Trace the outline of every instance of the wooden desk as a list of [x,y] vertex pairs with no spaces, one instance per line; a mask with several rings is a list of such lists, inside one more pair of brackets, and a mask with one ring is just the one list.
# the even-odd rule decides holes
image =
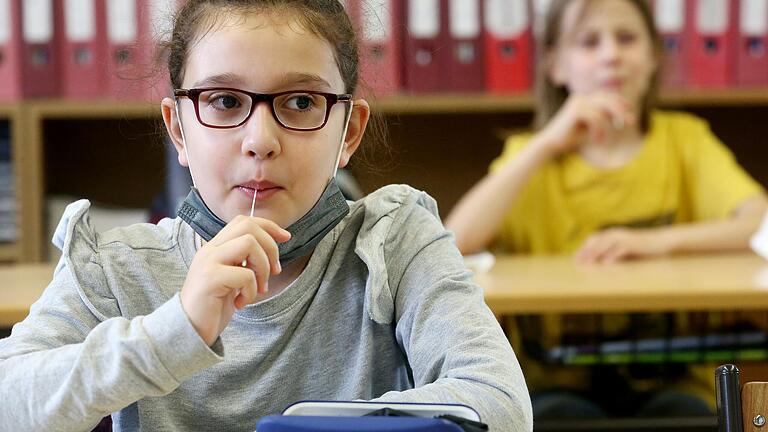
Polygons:
[[759,309],[768,310],[768,262],[751,253],[684,256],[626,262],[612,265],[576,265],[570,256],[546,257],[498,256],[495,264],[491,271],[476,275],[476,282],[484,288],[486,301],[496,315],[523,313],[541,313],[654,312],[658,311]]
[[[685,256],[635,261],[611,265],[576,265],[570,256],[546,257],[500,256],[491,271],[476,275],[476,282],[484,289],[486,301],[496,315],[524,313],[621,312],[744,309],[757,309],[768,310],[768,263],[755,254],[738,254]],[[52,277],[53,264],[25,264],[21,265],[0,266],[0,327],[9,327],[26,316],[32,303],[38,299]]]
[[0,266],[0,328],[7,328],[24,319],[27,315],[30,307],[40,296],[52,278],[54,264],[20,264]]

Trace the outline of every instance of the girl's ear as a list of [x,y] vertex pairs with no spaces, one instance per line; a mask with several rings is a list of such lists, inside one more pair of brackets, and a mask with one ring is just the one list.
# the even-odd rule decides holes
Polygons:
[[343,168],[348,164],[351,157],[355,152],[359,146],[365,131],[370,115],[370,105],[363,99],[357,99],[354,102],[344,143],[344,147],[339,160],[339,168]]
[[164,123],[169,136],[178,154],[178,160],[180,164],[185,167],[190,166],[185,153],[184,148],[185,144],[182,135],[179,121],[175,107],[175,101],[170,98],[164,98],[161,103],[162,114]]

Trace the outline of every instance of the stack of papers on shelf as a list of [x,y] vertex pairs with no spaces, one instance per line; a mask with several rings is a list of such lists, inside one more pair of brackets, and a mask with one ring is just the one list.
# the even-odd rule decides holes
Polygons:
[[17,205],[15,191],[14,173],[11,152],[10,125],[6,120],[0,123],[0,243],[15,242],[18,236],[17,223]]
[[758,330],[738,331],[740,332],[674,336],[667,338],[655,338],[616,340],[593,344],[573,345],[561,345],[549,349],[546,359],[552,362],[571,365],[618,364],[642,363],[703,362],[707,361],[762,360],[768,359],[768,337],[765,332]]

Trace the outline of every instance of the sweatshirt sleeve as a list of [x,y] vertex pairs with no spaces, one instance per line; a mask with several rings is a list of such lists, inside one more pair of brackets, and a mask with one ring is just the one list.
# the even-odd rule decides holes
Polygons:
[[435,213],[433,200],[423,193],[409,196],[392,217],[392,222],[384,245],[390,289],[394,299],[394,313],[396,337],[406,353],[412,371],[415,389],[402,392],[388,392],[377,400],[388,401],[466,404],[478,411],[483,422],[487,423],[492,431],[532,431],[532,412],[530,399],[520,366],[508,341],[493,315],[484,302],[482,291],[472,280],[472,274],[467,270],[450,234],[442,226]]
[[14,326],[10,337],[0,340],[0,424],[0,430],[90,430],[104,416],[119,410],[144,397],[165,395],[173,391],[183,381],[195,373],[220,361],[223,351],[219,341],[212,351],[197,334],[182,309],[178,294],[151,313],[129,320],[121,317],[118,303],[112,296],[100,265],[96,237],[87,223],[87,201],[70,205],[59,228],[59,237],[64,239],[63,255],[51,282],[24,321]]

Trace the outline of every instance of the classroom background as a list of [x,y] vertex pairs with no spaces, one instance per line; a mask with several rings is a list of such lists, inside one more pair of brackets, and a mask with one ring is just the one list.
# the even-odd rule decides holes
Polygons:
[[[59,254],[49,241],[66,204],[82,197],[92,201],[91,218],[96,230],[175,215],[176,206],[189,190],[189,174],[179,167],[162,125],[158,101],[170,92],[158,45],[167,39],[169,19],[178,2],[173,0],[0,0],[0,261],[9,264],[52,262]],[[385,119],[390,148],[362,148],[363,160],[353,161],[349,171],[365,193],[389,183],[406,183],[429,192],[438,202],[441,215],[446,216],[460,196],[487,172],[488,165],[501,151],[506,134],[528,128],[532,120],[537,31],[547,0],[347,0],[342,2],[360,30],[362,73],[361,93]],[[706,119],[748,172],[765,187],[768,182],[768,0],[652,0],[655,18],[664,40],[665,66],[659,106],[686,110]],[[563,346],[549,354],[573,359],[578,352]]]

